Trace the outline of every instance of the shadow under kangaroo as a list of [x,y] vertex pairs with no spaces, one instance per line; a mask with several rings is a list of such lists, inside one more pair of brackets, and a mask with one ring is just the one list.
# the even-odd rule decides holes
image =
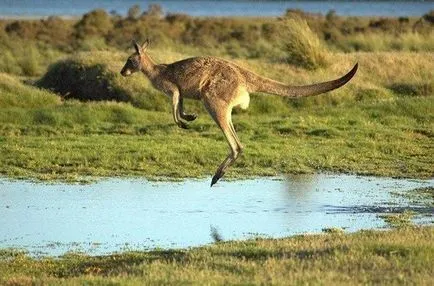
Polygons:
[[169,64],[156,64],[145,51],[150,43],[146,41],[143,47],[134,42],[135,53],[129,57],[121,71],[122,76],[127,76],[139,71],[148,77],[154,87],[172,98],[172,110],[175,123],[182,128],[188,128],[184,121],[192,121],[196,119],[197,115],[185,113],[183,106],[183,98],[189,98],[203,101],[206,109],[225,135],[231,151],[215,172],[211,182],[211,187],[224,175],[227,168],[231,166],[241,153],[243,148],[233,126],[231,116],[233,107],[247,108],[250,100],[249,93],[260,92],[290,97],[301,97],[317,95],[341,87],[353,77],[358,67],[358,63],[344,76],[335,80],[304,86],[291,86],[261,76],[226,60],[213,57],[195,57],[186,59]]

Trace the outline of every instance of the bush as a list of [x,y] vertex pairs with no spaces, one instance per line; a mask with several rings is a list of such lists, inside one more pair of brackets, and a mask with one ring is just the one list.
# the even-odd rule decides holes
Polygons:
[[168,101],[160,93],[155,91],[145,77],[139,74],[124,78],[119,73],[128,55],[122,53],[104,52],[83,52],[65,60],[60,61],[50,66],[47,72],[36,84],[37,86],[49,89],[68,99],[73,98],[84,101],[97,100],[95,101],[110,100],[124,102],[128,102],[137,107],[150,110],[170,110]]
[[423,19],[427,22],[431,24],[434,24],[434,10],[432,10],[427,13],[428,14],[423,15]]
[[128,19],[134,20],[138,18],[140,14],[141,10],[139,5],[136,4],[129,8],[127,14]]
[[148,6],[148,10],[143,13],[143,16],[153,17],[158,18],[162,18],[164,15],[163,8],[158,4],[151,4]]
[[66,98],[76,98],[82,100],[111,100],[126,101],[127,97],[124,92],[112,87],[110,84],[114,75],[107,71],[106,67],[102,64],[89,65],[85,65],[72,59],[61,61],[52,65],[42,79],[37,82],[38,86],[50,89],[60,94]]
[[288,54],[286,58],[287,62],[307,69],[316,69],[320,67],[325,67],[327,64],[327,51],[321,43],[319,38],[309,27],[306,21],[297,17],[286,20],[285,24],[286,30],[283,34],[282,41]]
[[77,38],[82,39],[89,36],[106,36],[113,28],[113,24],[111,18],[104,9],[97,9],[85,14],[84,14],[83,18],[75,25],[75,34]]

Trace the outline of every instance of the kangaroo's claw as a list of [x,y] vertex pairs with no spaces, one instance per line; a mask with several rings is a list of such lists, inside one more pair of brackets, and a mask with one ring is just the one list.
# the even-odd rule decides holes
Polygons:
[[213,176],[210,187],[212,187],[224,174],[224,172],[218,172]]
[[197,117],[197,115],[195,114],[185,114],[181,117],[184,117],[182,118],[188,121],[194,121]]

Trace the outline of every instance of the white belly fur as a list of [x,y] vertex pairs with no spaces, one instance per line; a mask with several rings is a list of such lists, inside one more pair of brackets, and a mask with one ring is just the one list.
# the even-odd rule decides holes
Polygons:
[[247,109],[249,105],[250,99],[249,93],[247,92],[246,88],[242,87],[238,89],[237,95],[234,99],[231,104],[234,107],[239,107],[242,109]]

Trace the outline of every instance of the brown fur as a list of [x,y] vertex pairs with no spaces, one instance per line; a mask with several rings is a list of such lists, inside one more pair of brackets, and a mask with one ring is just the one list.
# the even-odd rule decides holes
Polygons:
[[141,47],[135,43],[136,53],[130,56],[120,74],[126,76],[141,70],[149,79],[155,88],[172,98],[174,122],[181,128],[187,128],[186,124],[181,120],[192,121],[197,118],[195,114],[186,114],[183,110],[183,98],[201,100],[209,113],[223,132],[229,144],[231,152],[220,165],[212,179],[211,186],[217,182],[224,174],[227,168],[232,165],[242,151],[243,148],[238,138],[232,123],[231,114],[234,107],[248,108],[249,102],[249,92],[262,92],[292,97],[298,97],[315,95],[335,89],[343,85],[353,77],[357,70],[357,64],[344,76],[338,79],[322,83],[304,86],[291,86],[263,77],[225,60],[213,57],[197,57],[185,59],[171,64],[155,64],[146,52],[148,43]]

